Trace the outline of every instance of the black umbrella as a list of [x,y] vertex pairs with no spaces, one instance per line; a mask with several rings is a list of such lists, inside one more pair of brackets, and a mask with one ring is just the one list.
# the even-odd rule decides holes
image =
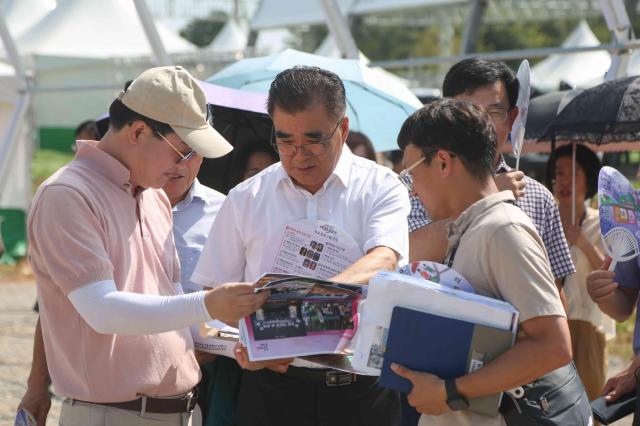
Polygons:
[[593,143],[598,145],[616,142],[640,142],[640,76],[634,76],[606,82],[584,91],[567,104],[549,126],[542,139]]
[[525,143],[529,143],[536,142],[544,136],[549,126],[563,108],[574,98],[583,91],[581,90],[569,90],[565,91],[557,91],[535,97],[530,100],[528,114],[525,132]]
[[240,164],[242,155],[249,146],[261,146],[265,149],[271,149],[270,140],[272,128],[272,121],[266,113],[262,113],[237,109],[212,104],[211,109],[213,120],[213,127],[234,146],[234,150],[229,154],[223,157],[215,159],[205,159],[198,175],[198,179],[204,184],[226,194],[236,182],[234,178],[239,167],[244,167]]

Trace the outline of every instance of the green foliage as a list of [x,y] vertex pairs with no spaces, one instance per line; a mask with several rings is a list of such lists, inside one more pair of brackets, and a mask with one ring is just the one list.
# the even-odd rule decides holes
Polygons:
[[203,47],[209,45],[225,24],[228,18],[225,13],[219,11],[215,11],[205,18],[196,18],[189,22],[185,28],[180,31],[180,35],[194,44],[199,47]]
[[73,159],[74,155],[73,153],[64,153],[59,151],[47,149],[40,149],[35,152],[32,164],[32,170],[33,188],[34,190],[46,179],[50,176],[58,169]]
[[328,34],[328,28],[324,25],[312,25],[293,28],[289,29],[293,36],[291,40],[286,40],[289,46],[294,49],[307,52],[312,52],[316,50]]

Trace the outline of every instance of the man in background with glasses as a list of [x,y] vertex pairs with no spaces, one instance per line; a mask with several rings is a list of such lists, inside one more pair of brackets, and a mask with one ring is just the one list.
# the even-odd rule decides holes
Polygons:
[[[262,260],[271,256],[269,242],[287,226],[300,221],[326,222],[345,231],[362,254],[361,258],[331,279],[342,282],[364,284],[380,270],[392,270],[408,256],[408,234],[406,219],[409,209],[408,193],[392,171],[351,153],[345,143],[349,131],[344,84],[337,75],[317,67],[295,67],[279,74],[272,83],[269,93],[268,110],[274,124],[273,143],[282,160],[232,189],[219,212],[192,280],[204,286],[215,286],[231,279],[253,281],[269,271]],[[376,378],[329,370],[301,367],[297,360],[289,367],[287,361],[274,366],[248,362],[244,350],[235,355],[245,370],[241,383],[238,412],[240,426],[287,426],[396,425],[399,421],[399,397],[397,393],[378,387]]]
[[[560,289],[562,279],[575,272],[563,230],[557,206],[551,193],[540,183],[509,167],[500,152],[510,151],[508,144],[512,125],[518,114],[516,105],[518,93],[518,82],[513,71],[505,63],[479,58],[470,58],[455,64],[446,75],[443,84],[443,96],[470,101],[483,108],[488,114],[496,129],[498,154],[495,161],[496,184],[500,190],[511,190],[516,198],[516,202],[531,219],[543,240],[550,259],[552,270]],[[409,219],[411,254],[412,260],[429,260],[442,261],[446,247],[446,226],[447,220],[432,222],[420,201],[414,194],[411,198],[412,209]]]
[[36,345],[41,331],[47,367],[57,394],[65,397],[59,422],[66,425],[151,424],[199,425],[201,421],[196,405],[200,374],[188,326],[215,318],[229,322],[236,321],[260,307],[266,297],[253,293],[254,287],[247,283],[226,284],[216,289],[182,294],[179,265],[172,233],[171,205],[161,190],[195,154],[215,158],[227,154],[232,148],[208,123],[205,93],[193,77],[181,67],[161,67],[144,71],[110,106],[110,130],[98,141],[78,141],[76,158],[43,183],[36,193],[28,222],[31,261],[37,281],[41,320],[36,331]]

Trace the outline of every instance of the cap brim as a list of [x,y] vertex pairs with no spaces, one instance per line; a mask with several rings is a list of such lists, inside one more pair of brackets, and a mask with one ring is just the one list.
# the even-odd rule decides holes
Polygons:
[[194,129],[175,126],[171,126],[179,137],[196,152],[206,158],[217,158],[228,154],[233,150],[233,146],[211,126],[200,129]]

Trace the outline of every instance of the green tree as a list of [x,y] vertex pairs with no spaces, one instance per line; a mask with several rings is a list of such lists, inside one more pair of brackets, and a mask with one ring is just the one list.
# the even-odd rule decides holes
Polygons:
[[224,12],[214,11],[204,18],[196,18],[192,20],[180,31],[180,35],[194,44],[199,47],[203,47],[209,45],[225,24],[228,18],[228,17]]

